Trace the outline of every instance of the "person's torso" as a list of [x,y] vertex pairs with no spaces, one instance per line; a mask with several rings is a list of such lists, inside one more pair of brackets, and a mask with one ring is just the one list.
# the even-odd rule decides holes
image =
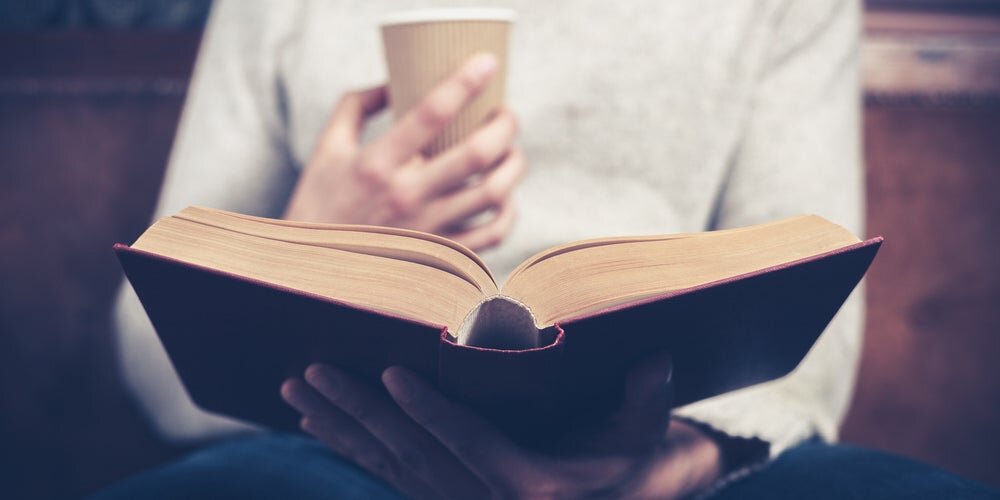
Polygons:
[[[761,3],[699,0],[671,1],[648,0],[613,3],[592,1],[534,2],[526,0],[497,0],[492,5],[510,7],[518,12],[511,39],[507,102],[520,119],[520,139],[530,170],[516,191],[519,219],[501,246],[481,254],[500,280],[525,257],[549,247],[575,240],[607,236],[699,231],[707,228],[738,142],[760,61],[766,48],[768,6]],[[279,53],[279,71],[287,101],[289,145],[296,163],[304,165],[333,105],[344,92],[383,81],[385,74],[378,22],[383,15],[397,9],[437,6],[437,2],[343,0],[311,3],[299,22],[301,27]],[[387,116],[373,122],[367,135],[383,132],[391,121]]]

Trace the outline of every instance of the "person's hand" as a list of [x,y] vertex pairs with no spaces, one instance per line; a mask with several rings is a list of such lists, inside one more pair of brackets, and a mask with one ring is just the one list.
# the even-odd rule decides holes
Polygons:
[[674,421],[664,433],[669,411],[669,395],[665,389],[670,366],[661,359],[639,365],[630,376],[625,406],[602,429],[578,437],[577,446],[559,453],[543,453],[518,446],[476,414],[445,397],[408,370],[397,367],[387,369],[381,378],[389,394],[365,385],[336,368],[317,364],[306,369],[305,380],[289,379],[282,387],[282,397],[302,414],[301,427],[341,455],[413,498],[470,498],[681,497],[706,487],[720,474],[720,452],[715,442],[684,422]]
[[[359,138],[366,119],[386,106],[387,96],[385,86],[349,93],[340,100],[318,142],[312,157],[302,173],[284,214],[286,219],[307,221],[391,226],[435,233],[452,239],[474,250],[479,250],[498,244],[511,228],[514,218],[511,192],[526,170],[525,157],[514,144],[517,128],[516,119],[509,109],[503,108],[461,143],[431,158],[426,158],[420,153],[487,84],[495,71],[496,59],[487,53],[472,58],[433,89],[386,133],[369,144],[362,145]],[[484,221],[476,216],[492,211],[493,216]]]

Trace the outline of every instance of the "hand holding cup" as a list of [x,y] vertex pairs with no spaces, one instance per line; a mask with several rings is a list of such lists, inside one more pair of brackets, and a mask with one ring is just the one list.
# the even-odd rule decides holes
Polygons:
[[[285,218],[295,220],[392,226],[440,234],[478,251],[498,244],[510,230],[515,216],[510,194],[527,169],[524,157],[514,144],[517,128],[515,117],[507,108],[499,108],[473,132],[434,156],[427,157],[424,152],[491,82],[497,72],[498,62],[495,56],[486,53],[473,56],[437,84],[416,103],[400,116],[389,131],[369,144],[360,144],[361,131],[367,119],[387,106],[388,88],[381,86],[348,93],[337,104],[295,189],[285,212]],[[491,212],[493,217],[481,222],[480,214]]]

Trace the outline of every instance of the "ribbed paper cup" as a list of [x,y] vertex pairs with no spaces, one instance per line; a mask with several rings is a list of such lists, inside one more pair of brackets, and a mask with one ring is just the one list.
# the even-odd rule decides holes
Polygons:
[[480,52],[490,52],[497,57],[497,70],[489,84],[423,152],[428,156],[432,156],[456,144],[482,124],[489,114],[501,106],[504,100],[507,63],[508,32],[515,16],[513,10],[494,8],[448,8],[415,10],[396,12],[383,18],[381,28],[389,79],[389,98],[394,118],[399,119],[445,77],[450,74],[473,55]]

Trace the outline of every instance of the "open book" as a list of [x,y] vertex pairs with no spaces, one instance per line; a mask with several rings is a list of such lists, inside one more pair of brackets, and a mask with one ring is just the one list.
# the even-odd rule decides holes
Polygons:
[[550,427],[567,418],[601,418],[620,401],[623,377],[633,363],[660,350],[673,355],[676,402],[682,404],[781,376],[797,365],[869,266],[882,238],[863,242],[843,228],[817,216],[801,216],[745,228],[690,234],[607,238],[572,243],[543,251],[520,264],[501,287],[475,253],[445,238],[419,232],[381,227],[303,223],[261,218],[191,206],[152,225],[132,246],[116,245],[120,261],[194,401],[208,409],[273,426],[295,424],[294,416],[277,397],[281,379],[299,374],[310,361],[332,362],[374,381],[381,370],[393,364],[406,365],[439,385],[442,389],[515,432]]

